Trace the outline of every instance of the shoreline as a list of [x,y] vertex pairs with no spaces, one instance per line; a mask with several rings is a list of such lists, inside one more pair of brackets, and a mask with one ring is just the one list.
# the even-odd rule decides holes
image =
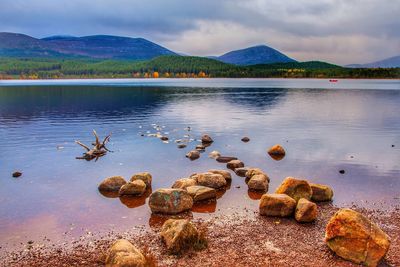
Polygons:
[[[126,232],[109,232],[101,236],[82,237],[68,245],[69,244],[32,244],[30,248],[21,249],[6,253],[0,261],[11,267],[22,266],[104,266],[106,252],[112,242],[120,238],[126,238],[157,260],[158,266],[305,266],[358,266],[337,256],[323,242],[327,220],[339,209],[330,203],[319,204],[319,214],[317,219],[314,223],[300,224],[291,218],[280,218],[259,216],[258,211],[246,209],[239,213],[232,215],[219,215],[207,220],[198,219],[193,221],[198,228],[206,229],[208,240],[208,248],[201,251],[188,251],[180,256],[170,255],[161,241],[159,234],[162,222],[156,224],[150,229],[135,227]],[[391,240],[391,246],[386,256],[379,266],[400,266],[400,207],[395,207],[394,211],[389,213],[383,210],[372,210],[353,206],[352,208],[364,214],[381,227],[389,236]],[[163,216],[165,220],[171,217]]]

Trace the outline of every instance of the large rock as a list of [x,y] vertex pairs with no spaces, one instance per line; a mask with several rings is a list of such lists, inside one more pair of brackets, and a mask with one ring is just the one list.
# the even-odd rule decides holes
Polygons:
[[108,251],[105,263],[105,267],[143,267],[147,266],[146,258],[144,256],[137,248],[128,241],[124,239],[120,239],[113,243],[113,244]]
[[311,222],[315,220],[317,216],[318,212],[316,204],[304,198],[302,198],[298,201],[295,212],[295,217],[296,221],[301,222]]
[[281,184],[276,191],[276,193],[281,194],[286,194],[288,195],[297,201],[301,198],[306,198],[304,199],[310,200],[312,195],[312,190],[309,184],[306,180],[302,180],[291,177],[288,177],[284,179],[284,180]]
[[311,199],[314,201],[318,202],[327,201],[331,201],[333,197],[333,191],[330,187],[326,185],[316,184],[310,183],[310,184],[312,191],[312,195]]
[[261,198],[260,200],[259,209],[261,215],[286,217],[292,215],[295,209],[296,205],[296,201],[292,198],[285,194],[264,194]]
[[266,175],[264,174],[256,174],[258,175],[253,175],[250,179],[247,184],[249,189],[251,190],[260,191],[268,191],[269,183]]
[[131,177],[130,181],[141,180],[145,183],[147,187],[151,187],[152,181],[152,175],[148,172],[142,172],[140,173],[135,174]]
[[186,155],[186,157],[190,159],[190,160],[194,160],[199,158],[200,156],[200,152],[196,150],[191,150],[193,151],[189,151]]
[[189,178],[181,178],[183,179],[178,179],[172,186],[172,188],[185,189],[190,186],[193,186],[197,184],[197,181],[195,179]]
[[231,173],[229,171],[223,170],[212,169],[208,171],[208,172],[216,174],[219,174],[223,176],[227,181],[232,179]]
[[119,193],[120,196],[127,195],[142,195],[146,190],[146,184],[141,180],[135,180],[131,182],[129,182],[127,183],[120,188]]
[[176,214],[191,209],[193,205],[193,199],[185,190],[181,189],[158,189],[150,195],[149,202],[150,209],[153,213]]
[[118,192],[122,186],[126,184],[126,182],[124,178],[120,176],[114,176],[105,179],[100,183],[98,187],[99,191],[110,192]]
[[209,135],[205,134],[204,134],[201,139],[202,143],[209,144],[213,142],[213,140]]
[[219,189],[227,185],[226,179],[220,174],[210,173],[206,172],[208,173],[201,173],[194,176],[194,177],[197,181],[197,184],[200,185],[216,189]]
[[232,160],[227,163],[227,168],[233,170],[237,168],[239,168],[244,167],[244,163],[242,161],[238,160]]
[[368,266],[376,266],[385,255],[389,248],[390,244],[388,236],[375,224],[361,214],[351,209],[340,209],[330,220],[326,228],[325,240],[329,248],[333,250],[336,254],[345,259],[358,264],[362,264]]
[[268,150],[268,153],[272,158],[276,160],[280,160],[283,159],[286,153],[284,149],[281,145],[278,144],[273,146]]
[[184,250],[192,247],[198,242],[199,238],[199,234],[196,228],[189,220],[183,219],[168,219],[163,225],[161,231],[161,236],[166,245],[168,250],[172,253],[179,253]]
[[216,197],[216,190],[212,188],[204,186],[190,186],[186,188],[186,190],[193,199],[194,202],[202,201],[204,200],[211,199],[215,199]]

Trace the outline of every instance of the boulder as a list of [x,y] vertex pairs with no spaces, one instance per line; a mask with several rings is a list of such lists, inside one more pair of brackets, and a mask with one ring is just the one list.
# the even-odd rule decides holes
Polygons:
[[105,262],[105,267],[143,267],[147,266],[147,262],[145,256],[133,245],[128,241],[124,239],[120,239],[113,243],[113,244],[107,252],[107,256]]
[[388,237],[377,225],[361,214],[351,209],[341,209],[332,217],[328,223],[325,234],[325,241],[330,249],[334,251],[338,255],[343,258],[358,264],[362,264],[368,266],[376,266],[385,255],[389,248],[390,242]]
[[99,191],[112,192],[118,192],[122,186],[126,184],[126,182],[124,178],[120,176],[114,176],[105,179],[100,183],[98,187]]
[[284,217],[291,216],[293,213],[295,209],[296,205],[296,201],[292,198],[285,194],[265,194],[261,197],[259,207],[259,211],[261,215],[270,216],[277,216]]
[[229,171],[225,170],[222,170],[212,169],[208,171],[210,173],[219,174],[223,176],[227,181],[232,179],[232,177]]
[[331,201],[333,197],[333,191],[330,187],[326,185],[316,184],[310,183],[310,184],[312,191],[312,195],[311,199],[314,201],[318,202],[327,201]]
[[213,151],[209,153],[209,157],[215,159],[216,159],[221,156],[220,152],[216,151]]
[[145,183],[148,188],[150,188],[152,183],[152,175],[148,172],[142,172],[140,173],[135,174],[131,177],[130,181],[141,180]]
[[221,188],[227,185],[226,179],[220,174],[210,173],[202,173],[195,176],[194,176],[197,181],[198,185],[200,185],[212,188],[217,189]]
[[184,250],[194,247],[199,240],[200,235],[198,231],[194,225],[190,221],[186,219],[168,219],[163,225],[161,231],[161,236],[169,251],[176,254],[181,252]]
[[250,138],[248,137],[244,137],[240,140],[243,142],[249,142],[250,140]]
[[190,160],[194,160],[199,158],[200,156],[200,155],[199,151],[195,150],[193,150],[189,152],[186,155],[186,157],[190,159]]
[[238,160],[232,160],[227,163],[227,168],[233,170],[237,168],[239,168],[244,167],[244,163],[242,161]]
[[306,180],[302,180],[291,177],[288,177],[284,179],[284,180],[280,185],[276,191],[276,193],[281,194],[286,194],[288,195],[297,201],[301,198],[306,198],[304,199],[310,200],[312,195],[312,190],[309,184]]
[[146,184],[141,180],[134,180],[134,181],[126,183],[120,188],[119,193],[120,196],[127,195],[142,195],[146,190]]
[[260,191],[268,191],[269,183],[266,175],[262,174],[256,174],[258,175],[253,175],[250,179],[247,184],[249,189],[251,190]]
[[283,159],[286,153],[284,149],[281,145],[278,144],[273,146],[268,150],[268,153],[272,158],[276,160],[280,160]]
[[202,143],[204,143],[208,144],[213,142],[213,140],[209,135],[205,134],[204,134],[201,139]]
[[194,179],[190,178],[181,178],[183,179],[178,179],[172,186],[172,188],[186,189],[187,187],[196,185],[197,183],[198,182]]
[[242,168],[238,168],[234,169],[235,174],[241,177],[245,177],[247,172],[250,169],[247,167],[240,167]]
[[186,189],[189,194],[193,199],[194,202],[196,202],[205,200],[210,199],[215,199],[216,197],[216,190],[212,188],[204,186],[190,186],[186,188]]
[[220,156],[216,158],[216,161],[222,163],[227,163],[233,160],[237,160],[237,158],[236,157],[224,156]]
[[149,202],[150,209],[154,213],[173,214],[177,214],[185,211],[190,210],[193,204],[193,199],[185,190],[181,189],[158,189],[150,195]]
[[317,216],[318,212],[316,204],[304,198],[302,198],[298,201],[295,212],[295,217],[296,221],[301,222],[311,222],[315,220]]

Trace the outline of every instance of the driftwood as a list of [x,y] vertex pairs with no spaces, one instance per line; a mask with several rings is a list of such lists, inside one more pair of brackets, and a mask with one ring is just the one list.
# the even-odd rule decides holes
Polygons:
[[112,152],[106,147],[106,143],[109,142],[110,138],[111,138],[111,134],[107,135],[101,143],[95,130],[93,130],[93,133],[96,139],[94,144],[92,142],[93,148],[89,148],[88,146],[84,144],[79,141],[74,142],[81,146],[87,151],[80,157],[76,157],[76,159],[84,159],[88,161],[95,159],[96,162],[100,156],[101,157],[103,156],[108,152]]

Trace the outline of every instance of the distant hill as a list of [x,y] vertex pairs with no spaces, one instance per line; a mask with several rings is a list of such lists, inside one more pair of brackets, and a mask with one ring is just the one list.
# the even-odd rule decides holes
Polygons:
[[259,64],[252,66],[253,68],[272,69],[305,69],[309,70],[316,69],[339,69],[343,68],[343,67],[329,63],[320,61],[309,61],[305,62],[293,62],[281,63],[263,64]]
[[215,58],[223,62],[232,64],[241,65],[247,65],[264,64],[277,63],[296,62],[296,60],[292,59],[280,52],[272,48],[265,45],[259,45],[261,46],[256,46],[229,52],[221,56]]
[[370,63],[364,64],[351,64],[346,66],[346,67],[355,68],[399,68],[400,66],[400,56],[397,56],[393,57],[378,61]]
[[41,39],[37,39],[26,35],[13,33],[0,33],[0,56],[7,57],[50,57],[60,58],[83,57],[102,59],[119,59],[142,60],[150,59],[164,55],[175,55],[177,54],[159,45],[142,38],[133,38],[104,35],[98,35],[81,37],[63,36],[55,36]]

